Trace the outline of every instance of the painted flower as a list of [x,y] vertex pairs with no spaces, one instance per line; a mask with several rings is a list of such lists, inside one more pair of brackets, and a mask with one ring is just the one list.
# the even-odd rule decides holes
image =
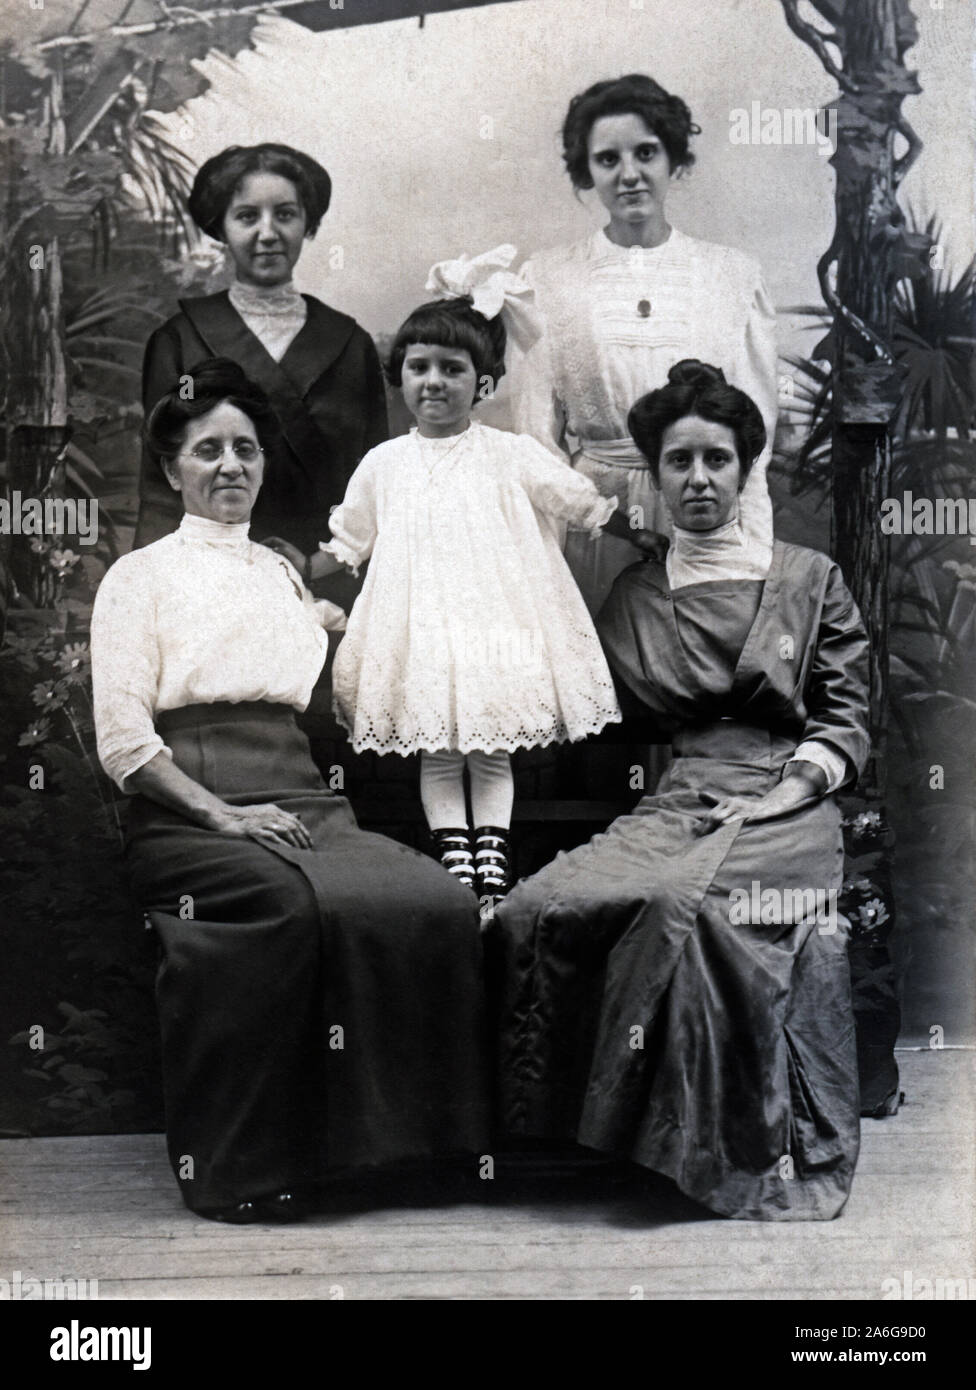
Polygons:
[[80,562],[81,556],[69,549],[65,550],[56,549],[52,551],[49,557],[49,564],[62,579]]
[[874,928],[882,925],[889,920],[889,915],[883,901],[877,897],[862,905],[858,910],[858,916],[862,926]]
[[227,268],[228,259],[226,249],[223,243],[208,238],[185,256],[178,261],[165,260],[163,264],[168,274],[174,275],[180,288],[185,289],[193,287],[200,279],[217,276]]
[[51,730],[49,721],[45,718],[41,718],[30,725],[26,731],[21,735],[18,741],[18,747],[33,747],[46,741],[50,735]]
[[850,824],[855,836],[865,836],[880,832],[882,828],[882,821],[881,814],[877,811],[870,810],[859,813]]
[[845,894],[855,893],[864,896],[874,891],[874,886],[870,880],[862,876],[855,878],[846,880],[843,885],[842,890]]
[[34,537],[30,542],[30,548],[32,552],[39,554],[45,554],[50,548],[50,543],[42,537]]
[[976,580],[976,565],[951,560],[942,562],[942,568],[956,575],[962,582],[960,587],[973,587],[971,583],[967,582]]
[[58,709],[67,701],[67,691],[61,682],[45,681],[34,686],[31,695],[33,702],[40,707],[48,709]]
[[85,671],[90,663],[89,649],[87,643],[71,643],[62,648],[55,659],[55,664],[58,670],[66,676],[79,675]]

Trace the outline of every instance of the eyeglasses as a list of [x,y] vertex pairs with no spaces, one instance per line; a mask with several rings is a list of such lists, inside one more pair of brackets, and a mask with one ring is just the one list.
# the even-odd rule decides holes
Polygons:
[[[214,463],[221,459],[225,452],[225,446],[212,441],[204,441],[188,451],[190,456],[206,463]],[[230,448],[235,457],[242,463],[254,462],[264,451],[259,446],[247,439],[237,439],[230,444]]]

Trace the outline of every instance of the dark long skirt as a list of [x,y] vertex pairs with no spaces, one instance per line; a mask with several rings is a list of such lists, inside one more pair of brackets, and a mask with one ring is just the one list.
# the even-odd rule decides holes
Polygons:
[[290,711],[280,705],[197,706],[159,717],[160,728],[180,769],[234,806],[270,801],[302,817],[314,840],[314,850],[269,849],[253,841],[201,828],[143,797],[133,799],[127,852],[134,888],[163,945],[157,983],[169,1155],[187,1205],[197,1211],[311,1183],[333,1170],[481,1150],[486,1136],[481,954],[477,902],[433,861],[382,836],[359,830],[347,800],[326,790]]
[[[726,827],[700,838],[695,832],[702,809],[699,793],[761,795],[774,783],[793,744],[759,730],[723,723],[676,740],[674,760],[657,791],[589,843],[517,886],[496,912],[495,929],[503,958],[504,986],[500,1066],[503,1126],[514,1135],[576,1139],[584,1145],[624,1156],[672,1178],[685,1193],[723,1215],[762,1220],[828,1219],[838,1214],[848,1197],[859,1145],[857,1073],[844,917],[831,917],[829,890],[840,889],[844,862],[838,811],[831,798],[771,822]],[[771,888],[764,901],[801,920],[741,922],[758,895]],[[784,889],[821,890],[821,913],[791,908]]]

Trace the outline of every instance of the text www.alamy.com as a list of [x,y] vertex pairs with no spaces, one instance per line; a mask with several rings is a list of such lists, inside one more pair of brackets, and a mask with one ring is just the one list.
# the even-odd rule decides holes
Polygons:
[[825,1362],[848,1363],[860,1362],[884,1365],[888,1362],[925,1362],[927,1358],[924,1351],[915,1350],[902,1352],[876,1351],[871,1350],[863,1351],[853,1348],[846,1348],[835,1351],[831,1349],[794,1351],[791,1354],[793,1362]]

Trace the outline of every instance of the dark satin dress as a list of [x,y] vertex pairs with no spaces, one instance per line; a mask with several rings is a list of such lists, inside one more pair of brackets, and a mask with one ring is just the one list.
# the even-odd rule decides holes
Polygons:
[[566,1138],[626,1157],[672,1178],[684,1192],[722,1215],[759,1220],[825,1219],[837,1215],[849,1195],[859,1144],[857,1074],[844,917],[785,909],[793,921],[740,921],[731,906],[742,894],[771,889],[785,905],[787,890],[839,890],[844,875],[840,814],[831,796],[769,822],[729,825],[700,837],[701,793],[760,797],[773,786],[801,738],[819,738],[846,756],[853,776],[867,756],[867,642],[858,612],[834,564],[822,554],[777,542],[767,580],[703,583],[671,593],[663,562],[647,560],[620,575],[598,623],[610,661],[632,706],[653,717],[672,742],[674,759],[656,791],[604,833],[517,886],[495,913],[505,977],[501,1040],[502,1122],[513,1134]]
[[[193,367],[208,357],[223,356],[236,361],[251,379],[267,391],[281,428],[281,441],[266,460],[264,481],[252,514],[251,535],[257,540],[276,534],[310,554],[329,533],[329,510],[341,502],[348,482],[364,453],[389,437],[382,371],[372,338],[352,318],[305,294],[308,318],[280,361],[276,362],[233,307],[225,290],[208,297],[180,300],[180,311],[153,333],[148,342],[143,365],[143,405],[145,413]],[[182,502],[144,451],[140,479],[140,507],[133,548],[144,546],[177,529],[183,514]],[[316,584],[316,593],[349,609],[363,582],[343,572]]]

